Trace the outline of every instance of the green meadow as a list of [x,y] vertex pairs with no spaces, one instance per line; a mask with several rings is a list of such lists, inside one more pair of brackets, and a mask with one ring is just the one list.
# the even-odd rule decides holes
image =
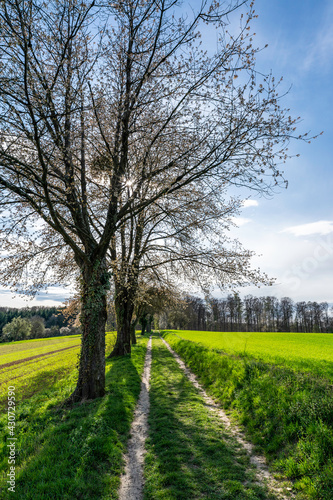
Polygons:
[[276,364],[280,364],[305,371],[310,371],[319,375],[327,377],[333,380],[333,334],[321,333],[270,332],[217,332],[195,331],[177,331],[167,330],[182,338],[199,344],[214,350],[222,351],[229,354],[254,356],[254,358]]
[[[4,408],[6,402],[8,385],[15,386],[20,401],[32,395],[36,392],[51,386],[58,381],[70,374],[76,367],[78,360],[79,349],[81,340],[79,335],[74,336],[60,337],[5,343],[0,345],[0,408]],[[107,350],[110,351],[115,341],[115,333],[107,333],[106,338]]]
[[273,471],[292,481],[299,499],[333,500],[333,443],[332,334],[232,333],[199,332],[181,331],[163,331],[163,336],[197,376],[206,389],[230,414],[243,428],[247,436],[266,457]]

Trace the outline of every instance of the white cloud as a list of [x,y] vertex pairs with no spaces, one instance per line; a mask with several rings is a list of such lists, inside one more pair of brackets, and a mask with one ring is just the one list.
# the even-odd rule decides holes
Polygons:
[[243,206],[243,208],[253,207],[254,206],[258,206],[258,201],[249,199],[245,200],[244,200],[242,204]]
[[251,220],[251,219],[240,217],[231,217],[232,222],[238,226],[242,226],[252,221]]
[[316,234],[322,235],[326,235],[333,232],[333,221],[328,221],[323,220],[315,222],[304,224],[287,228],[281,232],[287,232],[295,235],[296,236],[308,236]]
[[47,294],[52,295],[63,296],[66,298],[71,295],[72,290],[67,287],[67,288],[59,286],[51,286],[47,288]]
[[56,300],[49,298],[42,297],[37,296],[36,298],[26,297],[16,294],[10,291],[4,289],[0,289],[0,307],[8,307],[17,308],[39,306],[43,306],[50,307],[54,306],[59,307],[63,305],[64,300]]
[[254,286],[245,287],[240,289],[242,295],[250,294],[257,295],[274,295],[278,297],[289,296],[295,301],[326,301],[333,304],[333,292],[332,288],[333,272],[333,225],[330,234],[318,235],[314,238],[295,238],[293,234],[282,232],[277,233],[271,228],[257,224],[253,220],[252,224],[238,230],[242,234],[239,239],[247,249],[252,250],[257,254],[251,260],[253,268],[259,268],[271,278],[276,278],[276,283],[271,287],[262,285],[259,289]]

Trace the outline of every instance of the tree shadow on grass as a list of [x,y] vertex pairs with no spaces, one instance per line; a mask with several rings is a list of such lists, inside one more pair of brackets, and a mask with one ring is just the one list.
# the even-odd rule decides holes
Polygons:
[[[39,393],[29,400],[24,401],[18,408],[16,431],[17,471],[15,492],[20,500],[37,499],[63,500],[117,498],[117,491],[120,473],[123,466],[123,454],[129,434],[134,408],[140,392],[141,380],[135,365],[130,357],[107,360],[106,379],[107,394],[103,397],[71,408],[62,408],[58,405],[68,396],[73,388],[67,386],[60,394],[51,391]],[[2,448],[4,477],[8,473],[6,442]],[[0,495],[4,499],[11,498],[12,493],[7,491],[5,480]],[[144,358],[145,346],[138,346],[136,353]],[[49,394],[49,401],[44,395]]]
[[[66,368],[62,369],[57,367],[39,372],[35,375],[30,373],[25,386],[20,387],[20,385],[16,391],[16,395],[21,402],[31,397],[42,390],[45,394],[47,389],[54,390],[54,387],[60,379],[71,375],[69,374],[73,371],[73,367]],[[0,400],[0,411],[5,410],[7,403],[7,395]],[[4,382],[8,385],[12,385],[15,386],[15,377],[11,377],[8,381]],[[24,375],[21,376],[26,378],[28,377]],[[19,375],[17,378],[21,378]]]
[[196,390],[179,369],[171,354],[163,346],[153,349],[152,379],[150,393],[151,406],[149,419],[150,435],[147,443],[145,499],[181,500],[208,499],[248,500],[271,499],[276,498],[256,483],[253,472],[248,472],[249,464],[247,456],[224,431],[221,421],[209,412]]

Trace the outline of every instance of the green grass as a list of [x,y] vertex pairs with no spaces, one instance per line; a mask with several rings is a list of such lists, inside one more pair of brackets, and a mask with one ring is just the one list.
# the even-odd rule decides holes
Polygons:
[[[40,390],[48,387],[52,387],[54,383],[67,376],[71,371],[75,370],[77,365],[81,339],[79,335],[76,336],[58,337],[6,343],[0,345],[0,410],[5,409],[7,394],[7,387],[11,385],[15,386],[17,395],[20,401],[29,397]],[[107,352],[110,352],[115,342],[115,333],[109,332],[106,337]]]
[[[15,434],[16,440],[16,497],[22,500],[77,500],[117,499],[120,473],[123,467],[123,454],[129,434],[130,426],[140,389],[147,339],[140,339],[138,345],[133,348],[132,357],[116,358],[106,361],[106,396],[71,408],[62,407],[62,404],[74,389],[77,377],[76,356],[72,354],[74,365],[68,366],[65,359],[66,373],[63,377],[61,359],[57,359],[57,367],[52,366],[55,375],[59,372],[60,376],[51,382],[46,371],[46,385],[43,370],[39,371],[38,391],[31,397],[21,399],[21,393],[17,389],[16,398],[17,405]],[[1,472],[0,499],[11,499],[13,494],[7,491],[6,478],[8,471],[8,445],[7,415],[3,413],[0,419],[0,468]]]
[[274,498],[268,495],[264,488],[255,483],[253,471],[249,465],[249,460],[244,450],[240,449],[235,440],[226,434],[220,419],[209,410],[195,388],[188,380],[172,356],[160,340],[154,340],[151,376],[149,428],[149,437],[146,444],[147,451],[145,473],[146,480],[144,492],[144,500],[186,500],[203,499],[254,500]]
[[[332,500],[333,496],[333,396],[332,385],[330,381],[313,373],[303,372],[298,368],[294,369],[287,363],[283,366],[266,362],[247,355],[237,356],[224,354],[187,340],[183,340],[171,333],[164,333],[165,338],[197,375],[210,394],[219,400],[222,406],[231,411],[244,426],[249,438],[264,452],[274,469],[293,481],[299,498],[326,500]],[[183,331],[176,334],[183,335]]]
[[328,378],[333,381],[333,334],[315,333],[273,332],[212,332],[190,331],[175,331],[169,330],[184,339],[199,343],[211,349],[220,350],[230,354],[246,354],[270,363],[287,365],[293,368],[304,371],[309,371]]

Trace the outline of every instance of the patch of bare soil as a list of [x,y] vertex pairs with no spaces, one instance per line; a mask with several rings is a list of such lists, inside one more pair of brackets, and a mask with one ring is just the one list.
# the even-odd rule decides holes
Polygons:
[[[164,339],[162,339],[167,348],[173,355],[181,368],[185,373],[188,378],[198,390],[200,394],[204,399],[208,408],[212,411],[216,412],[226,428],[245,449],[249,455],[251,463],[255,466],[257,470],[256,474],[257,478],[260,483],[265,483],[272,493],[274,493],[280,500],[289,500],[295,498],[290,488],[283,488],[279,482],[275,479],[269,471],[266,462],[265,457],[257,454],[254,451],[254,446],[245,439],[244,435],[238,427],[232,422],[221,408],[212,398],[208,396],[206,392],[198,382],[195,376],[186,366],[180,357],[170,346]],[[128,499],[132,499],[132,497],[127,497]]]
[[119,492],[119,500],[141,500],[143,496],[143,471],[145,448],[145,441],[148,435],[148,417],[150,405],[149,398],[149,385],[151,362],[151,356],[152,338],[150,337],[147,347],[147,351],[145,359],[143,375],[141,385],[141,390],[138,402],[135,410],[134,417],[131,428],[131,437],[128,443],[128,450],[125,459],[125,472],[121,478],[121,484]]

